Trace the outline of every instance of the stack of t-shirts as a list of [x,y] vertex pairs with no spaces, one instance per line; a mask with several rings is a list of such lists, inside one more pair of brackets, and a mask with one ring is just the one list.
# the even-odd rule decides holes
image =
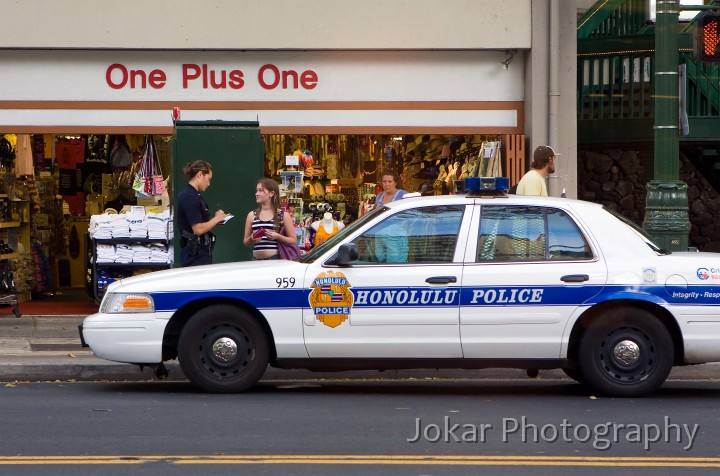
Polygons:
[[160,239],[164,240],[173,237],[168,237],[168,230],[172,228],[170,221],[170,213],[168,209],[159,213],[148,213],[146,219],[146,223],[148,235],[148,238],[153,239]]
[[130,233],[129,226],[125,216],[121,215],[117,215],[118,219],[112,222],[112,228],[111,230],[113,238],[130,238]]
[[116,255],[115,262],[122,263],[132,263],[134,260],[134,250],[132,246],[125,244],[117,244],[116,247]]
[[169,216],[169,223],[170,223],[168,227],[168,240],[173,240],[174,236],[174,226],[172,225],[174,217],[173,218],[172,212]]
[[173,263],[173,250],[172,246],[167,246],[159,244],[153,244],[149,246],[151,251],[151,255],[148,262],[159,263]]
[[101,214],[99,215],[92,215],[90,221],[88,230],[91,237],[97,239],[108,239],[112,238],[113,223],[119,220],[125,221],[124,218],[116,214]]
[[97,259],[97,263],[111,263],[115,261],[116,257],[115,246],[111,244],[98,244],[96,247]]
[[148,226],[145,215],[144,213],[127,213],[126,218],[128,225],[130,233],[130,237],[135,238],[144,238],[148,237]]
[[142,245],[135,245],[132,247],[133,251],[133,261],[137,263],[144,263],[151,262],[152,254],[152,250],[148,246]]

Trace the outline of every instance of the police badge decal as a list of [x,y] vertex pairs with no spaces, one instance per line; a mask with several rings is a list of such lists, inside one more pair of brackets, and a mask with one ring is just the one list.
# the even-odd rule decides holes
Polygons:
[[347,279],[342,273],[338,272],[329,271],[320,274],[315,278],[311,286],[312,290],[309,295],[308,300],[317,320],[329,327],[334,328],[338,326],[348,319],[351,310],[354,303],[354,297]]

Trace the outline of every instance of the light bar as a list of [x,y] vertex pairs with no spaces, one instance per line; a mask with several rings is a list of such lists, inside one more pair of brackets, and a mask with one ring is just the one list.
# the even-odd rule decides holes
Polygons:
[[492,195],[503,195],[509,190],[509,179],[505,177],[471,177],[464,180],[464,191],[469,194]]

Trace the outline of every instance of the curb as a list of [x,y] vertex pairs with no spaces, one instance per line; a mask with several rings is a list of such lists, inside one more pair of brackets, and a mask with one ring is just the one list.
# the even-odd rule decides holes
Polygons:
[[[0,382],[71,381],[187,381],[177,361],[165,362],[168,373],[167,379],[158,379],[153,369],[147,367],[142,370],[136,365],[111,362],[96,358],[90,354],[73,358],[61,357],[54,362],[47,361],[49,356],[42,360],[32,356],[3,356],[0,365]],[[454,369],[430,369],[371,371],[315,372],[299,369],[286,370],[269,367],[260,381],[285,380],[332,380],[336,381],[387,380],[456,380],[460,381],[485,380],[509,380],[572,381],[560,369],[540,370],[538,377],[530,378],[525,370],[500,368],[472,370]],[[713,382],[720,382],[720,364],[703,364],[703,365],[674,368],[667,380],[703,380]]]

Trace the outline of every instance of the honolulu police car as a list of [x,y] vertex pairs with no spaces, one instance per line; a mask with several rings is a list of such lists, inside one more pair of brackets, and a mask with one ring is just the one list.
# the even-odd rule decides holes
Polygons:
[[[116,282],[108,287],[98,313],[85,318],[80,336],[99,358],[148,366],[163,372],[162,362],[177,358],[184,373],[196,387],[212,392],[234,392],[246,390],[259,380],[268,366],[320,370],[517,367],[527,369],[561,368],[572,378],[605,395],[635,396],[655,391],[666,379],[672,366],[720,361],[720,254],[667,251],[652,242],[637,226],[597,204],[567,199],[472,193],[462,195],[410,198],[388,204],[364,216],[296,262],[280,261],[242,262],[161,271]],[[472,182],[486,188],[487,180]]]

